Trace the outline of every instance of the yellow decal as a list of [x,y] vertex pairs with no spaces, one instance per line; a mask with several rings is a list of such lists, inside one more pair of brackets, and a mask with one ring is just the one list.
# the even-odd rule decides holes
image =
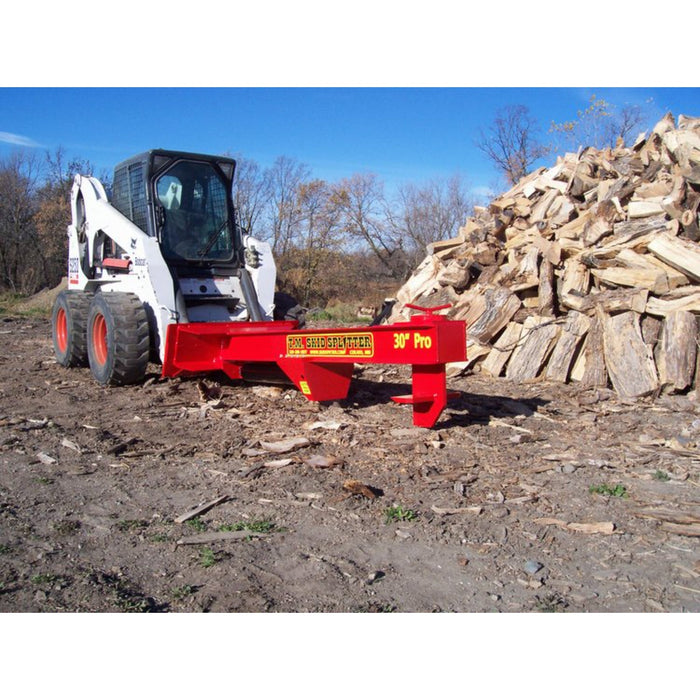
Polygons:
[[374,353],[374,345],[372,333],[333,333],[331,334],[302,334],[288,335],[286,344],[287,356],[339,357],[372,357]]
[[299,386],[301,390],[304,395],[310,395],[311,391],[307,382],[303,380],[299,382]]
[[423,335],[419,332],[415,332],[413,335],[413,339],[414,349],[430,349],[432,345],[432,338],[428,335]]
[[409,346],[409,342],[412,341],[412,349],[423,350],[431,349],[433,341],[431,335],[424,335],[417,331],[415,332],[397,332],[393,334],[393,350],[404,350]]
[[393,337],[394,341],[393,348],[402,350],[406,348],[406,343],[410,336],[410,332],[397,332],[399,333],[394,333]]

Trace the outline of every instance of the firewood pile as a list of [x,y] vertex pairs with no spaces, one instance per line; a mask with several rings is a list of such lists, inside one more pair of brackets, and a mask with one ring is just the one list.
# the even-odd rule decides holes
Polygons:
[[448,317],[467,320],[468,360],[462,368],[519,381],[542,379],[563,382],[576,381],[587,387],[611,387],[622,397],[633,398],[661,392],[685,392],[695,387],[700,306],[700,234],[698,219],[700,200],[700,119],[668,115],[632,146],[601,150],[590,148],[558,158],[555,166],[534,171],[486,207],[478,207],[454,239],[431,244],[427,256],[399,292],[389,323],[408,319],[412,312],[404,305],[434,306],[451,303]]

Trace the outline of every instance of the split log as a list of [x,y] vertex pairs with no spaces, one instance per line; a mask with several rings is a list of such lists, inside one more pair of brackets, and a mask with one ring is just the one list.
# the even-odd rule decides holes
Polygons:
[[[472,243],[463,243],[459,245],[452,245],[438,250],[432,253],[433,258],[438,261],[443,263],[456,257],[460,257],[461,258],[467,256],[470,252],[472,248]],[[432,249],[432,244],[427,247],[428,251]]]
[[636,398],[648,395],[655,391],[659,385],[656,367],[649,346],[645,344],[641,334],[639,313],[630,312],[609,316],[598,310],[596,315],[602,319],[605,362],[613,387],[620,396],[627,398]]
[[520,277],[531,278],[537,281],[538,271],[539,270],[538,263],[540,254],[539,249],[533,246],[527,252],[524,256],[519,267],[518,273]]
[[554,200],[548,210],[548,219],[549,225],[553,228],[561,227],[570,221],[576,210],[576,206],[572,200],[565,195],[561,195]]
[[656,316],[664,317],[674,312],[681,311],[687,311],[700,313],[700,293],[695,293],[684,297],[660,299],[651,296],[647,301],[645,309],[646,313]]
[[591,320],[589,330],[586,336],[584,344],[571,373],[571,378],[579,381],[584,387],[606,387],[608,383],[608,374],[605,363],[604,352],[604,342],[603,338],[604,332],[603,324],[600,314],[596,314]]
[[603,269],[595,269],[591,270],[591,274],[597,279],[606,283],[617,286],[644,288],[655,294],[660,295],[667,293],[670,289],[668,279],[665,273],[661,269],[612,267]]
[[614,201],[610,200],[605,200],[595,205],[591,210],[591,215],[582,232],[582,239],[585,246],[592,246],[605,236],[613,232],[614,223],[621,217]]
[[543,258],[545,258],[553,265],[557,266],[560,264],[562,255],[561,244],[557,241],[549,241],[538,233],[533,237],[532,242],[537,249],[541,252]]
[[640,254],[633,250],[628,248],[624,248],[617,253],[616,260],[629,267],[661,270],[665,273],[668,284],[669,290],[689,284],[689,278],[678,270],[665,263],[653,255]]
[[668,195],[661,200],[661,205],[667,215],[679,221],[683,213],[683,202],[686,192],[686,184],[683,177],[676,175],[673,179],[673,183],[672,188]]
[[546,378],[552,381],[567,382],[571,366],[576,353],[580,347],[583,339],[590,326],[590,320],[587,316],[576,311],[570,311],[560,337],[554,349],[547,365]]
[[585,227],[592,218],[591,210],[587,210],[579,213],[579,215],[566,224],[555,231],[556,238],[559,240],[564,239],[579,239]]
[[465,224],[466,225],[460,227],[458,232],[459,236],[466,242],[471,240],[471,235],[478,231],[483,227],[478,222],[473,219],[469,219]]
[[560,326],[556,324],[554,318],[547,317],[531,316],[524,323],[521,336],[521,341],[514,350],[506,370],[506,377],[511,380],[522,381],[536,379],[545,361],[560,334]]
[[675,180],[680,180],[682,183],[682,178],[675,178],[665,175],[654,181],[642,183],[638,186],[632,199],[632,201],[644,200],[661,201],[666,197],[670,195],[673,190],[675,184]]
[[459,259],[457,258],[450,261],[445,268],[442,269],[436,278],[437,282],[442,286],[451,286],[456,290],[460,290],[466,288],[471,278],[469,266],[471,261],[467,259]]
[[643,218],[665,214],[665,210],[661,203],[647,200],[635,200],[628,203],[628,215],[629,219]]
[[660,259],[675,268],[679,270],[694,280],[700,281],[700,248],[696,245],[678,238],[673,237],[667,234],[663,234],[658,236],[648,244],[648,250]]
[[418,306],[427,307],[434,307],[455,304],[459,299],[459,294],[450,286],[441,287],[436,284],[437,289],[432,289],[427,293],[418,297],[415,302]]
[[413,302],[430,290],[433,290],[437,284],[435,278],[441,266],[439,262],[429,254],[420,264],[412,276],[401,288],[397,294],[397,300],[400,305]]
[[657,235],[661,234],[669,230],[669,223],[664,216],[650,217],[649,218],[617,223],[613,225],[613,235],[611,239],[607,241],[607,245],[617,245],[626,244],[640,237],[651,233]]
[[[531,209],[530,222],[535,223],[545,220],[548,210],[561,194],[558,189],[549,189]],[[566,187],[566,183],[558,183],[564,188]]]
[[695,370],[698,343],[696,319],[695,315],[687,311],[675,311],[666,316],[663,323],[660,341],[657,351],[657,365],[661,384],[674,391],[683,391],[692,386]]
[[538,299],[538,314],[541,316],[554,316],[556,305],[554,279],[554,268],[549,259],[543,259],[540,265],[539,276]]
[[580,197],[593,188],[597,187],[598,180],[595,176],[595,164],[591,161],[590,154],[587,153],[578,159],[570,175],[567,190],[573,197]]
[[434,255],[439,252],[459,246],[465,243],[466,239],[460,228],[460,234],[455,238],[442,241],[428,243],[427,250],[430,255]]
[[645,234],[636,238],[629,242],[623,240],[621,243],[608,243],[593,249],[589,249],[585,251],[586,256],[596,260],[603,259],[610,259],[623,250],[630,249],[641,252],[646,251],[648,244],[654,239],[659,231]]
[[[460,369],[463,371],[472,365],[478,360],[488,355],[492,350],[491,346],[481,343],[470,336],[467,340],[466,350],[467,352],[467,359]],[[452,363],[456,365],[458,363]]]
[[563,305],[571,309],[577,309],[583,302],[590,289],[590,271],[579,259],[571,258],[565,262],[562,283],[562,291],[560,298]]
[[495,377],[500,376],[505,366],[513,352],[521,336],[523,326],[519,323],[510,321],[498,339],[493,345],[491,351],[481,365],[481,369],[486,372]]
[[484,309],[477,319],[468,324],[468,336],[484,344],[489,343],[492,338],[506,326],[521,305],[521,301],[506,288],[500,287],[493,289],[487,289],[483,295]]
[[653,316],[645,314],[641,320],[641,329],[643,340],[650,348],[653,353],[661,335],[662,321]]
[[458,320],[466,320],[468,327],[480,317],[486,309],[486,304],[484,296],[485,289],[489,288],[477,283],[461,295],[458,300],[446,314],[448,318]]
[[647,310],[647,302],[649,295],[648,289],[622,289],[620,290],[615,290],[592,293],[586,297],[580,300],[577,310],[584,312],[591,312],[596,306],[600,306],[605,312],[610,313],[625,311],[633,311],[640,314]]

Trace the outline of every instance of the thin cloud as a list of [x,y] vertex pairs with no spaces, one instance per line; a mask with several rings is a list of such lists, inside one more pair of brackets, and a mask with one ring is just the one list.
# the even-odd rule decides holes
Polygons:
[[485,186],[477,186],[470,190],[472,194],[477,197],[489,199],[495,196],[495,192],[491,187]]
[[14,145],[33,148],[36,147],[40,147],[40,144],[29,138],[21,135],[0,131],[0,142],[8,143]]

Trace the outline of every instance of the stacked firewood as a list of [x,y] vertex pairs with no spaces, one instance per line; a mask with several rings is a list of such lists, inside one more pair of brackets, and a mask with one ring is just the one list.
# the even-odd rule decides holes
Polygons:
[[404,306],[409,303],[427,307],[450,303],[449,317],[467,320],[468,360],[464,367],[518,381],[541,379],[563,382],[576,381],[591,387],[611,386],[620,396],[632,398],[664,391],[684,392],[696,386],[696,370],[700,298],[700,232],[697,213],[700,206],[700,119],[679,116],[677,123],[670,113],[632,146],[601,150],[590,148],[558,158],[555,166],[534,171],[486,207],[477,207],[455,239],[432,244],[426,257],[400,291],[390,322],[406,320],[412,312]]

